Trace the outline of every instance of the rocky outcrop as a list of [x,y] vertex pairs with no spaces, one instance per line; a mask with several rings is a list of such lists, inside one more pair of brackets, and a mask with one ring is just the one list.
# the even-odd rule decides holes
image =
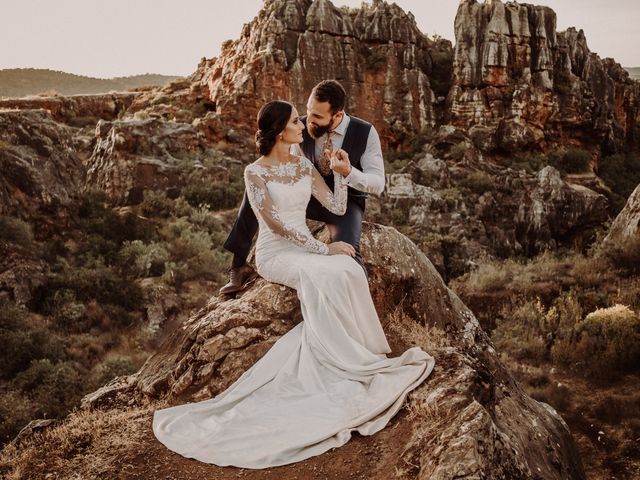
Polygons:
[[[436,368],[432,376],[410,396],[410,432],[397,441],[404,442],[401,455],[394,459],[396,472],[411,469],[411,478],[431,479],[460,478],[564,478],[584,478],[576,449],[565,423],[553,409],[528,397],[510,375],[472,313],[444,283],[430,262],[413,243],[393,229],[366,223],[363,238],[363,253],[369,273],[372,295],[395,354],[416,343],[436,357]],[[235,299],[215,298],[169,337],[157,354],[150,358],[137,374],[116,380],[83,400],[84,408],[132,403],[134,399],[164,399],[173,404],[210,398],[226,388],[271,347],[276,340],[302,319],[297,298],[293,290],[260,279]]]
[[116,93],[89,95],[51,96],[0,99],[0,109],[36,110],[40,109],[48,111],[55,121],[69,124],[76,127],[94,126],[98,119],[112,120],[116,118],[129,108],[139,94],[134,92]]
[[[521,202],[516,218],[516,229],[519,229],[518,236],[523,239],[522,243],[528,245],[532,251],[540,251],[547,247],[555,248],[561,245],[577,246],[572,244],[576,236],[593,229],[604,222],[607,218],[607,201],[605,197],[581,185],[567,184],[561,177],[559,171],[548,165],[537,173],[537,185],[528,194],[528,201]],[[581,246],[588,242],[581,242]]]
[[615,266],[622,268],[626,272],[640,273],[640,184],[632,193],[628,199],[625,206],[612,223],[608,233],[599,246],[597,251],[611,259]]
[[[157,117],[150,117],[139,120],[135,119],[117,120],[112,122],[99,121],[95,130],[95,145],[92,156],[87,163],[87,183],[106,192],[112,204],[136,204],[142,201],[144,189],[161,190],[170,193],[172,189],[178,189],[181,172],[180,163],[185,168],[193,163],[193,159],[201,155],[206,148],[206,143],[197,129],[190,124],[173,122],[169,122]],[[177,197],[178,190],[172,195]]]
[[640,83],[633,81],[620,65],[611,59],[602,59],[588,48],[584,33],[571,28],[564,32],[556,32],[556,14],[551,8],[514,2],[463,0],[459,6],[455,22],[456,45],[453,72],[453,85],[448,96],[448,118],[451,123],[469,130],[486,149],[514,150],[534,147],[544,149],[577,141],[586,146],[600,147],[609,152],[620,150],[629,144],[638,144],[640,128]]
[[77,198],[85,183],[85,172],[78,151],[83,148],[74,136],[74,129],[63,124],[56,122],[46,110],[0,110],[0,214],[10,215],[26,218],[40,212],[43,222],[42,229],[38,233],[45,236],[49,230],[46,225],[55,226],[62,228],[68,224],[70,207]]
[[221,56],[202,65],[203,79],[210,91],[210,100],[226,124],[233,124],[244,130],[253,131],[253,120],[262,104],[277,97],[291,100],[303,115],[310,89],[321,80],[334,77],[342,82],[348,94],[348,111],[375,123],[385,143],[397,142],[407,135],[435,126],[441,113],[438,109],[439,96],[447,95],[451,57],[451,43],[444,40],[432,41],[418,30],[414,18],[396,5],[377,0],[370,5],[363,3],[360,9],[337,8],[328,0],[268,0],[256,18],[244,27],[238,40],[224,44]]
[[626,205],[613,222],[606,237],[604,238],[603,243],[620,244],[632,240],[640,242],[640,184],[633,192],[628,199]]
[[[448,126],[441,128],[423,153],[416,155],[401,172],[388,175],[386,188],[381,199],[371,198],[367,208],[371,215],[378,215],[378,211],[392,212],[391,217],[373,217],[382,222],[392,221],[403,226],[411,237],[429,257],[447,281],[472,268],[475,262],[484,257],[505,258],[516,255],[534,255],[546,249],[554,249],[561,246],[583,250],[592,243],[596,228],[604,223],[608,217],[606,197],[594,189],[562,177],[556,168],[547,166],[534,173],[498,161],[482,153],[464,131]],[[583,183],[589,184],[588,178],[581,179]],[[405,217],[396,219],[403,211]]]

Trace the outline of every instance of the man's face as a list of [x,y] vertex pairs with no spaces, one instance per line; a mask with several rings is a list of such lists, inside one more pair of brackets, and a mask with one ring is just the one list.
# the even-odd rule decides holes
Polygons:
[[330,129],[334,129],[340,122],[344,114],[344,111],[339,111],[332,115],[330,102],[319,102],[312,94],[309,98],[307,104],[307,127],[310,134],[314,139],[316,139],[322,136]]

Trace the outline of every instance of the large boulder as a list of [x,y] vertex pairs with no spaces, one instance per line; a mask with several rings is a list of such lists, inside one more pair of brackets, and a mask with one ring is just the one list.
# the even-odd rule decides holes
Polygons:
[[[410,414],[394,420],[407,433],[392,440],[403,443],[398,455],[384,460],[386,470],[409,473],[415,478],[426,479],[472,478],[547,479],[584,479],[577,450],[566,424],[554,409],[527,396],[502,363],[488,336],[481,330],[474,315],[446,285],[424,254],[408,239],[393,229],[374,224],[364,224],[362,249],[368,271],[372,295],[395,356],[412,345],[418,345],[435,357],[437,366],[429,379],[411,394],[408,406]],[[235,298],[215,297],[183,325],[174,331],[160,348],[135,375],[117,380],[84,399],[84,408],[115,406],[140,401],[179,404],[209,398],[221,392],[269,349],[277,339],[302,319],[296,294],[291,289],[259,279]],[[368,478],[383,478],[380,465],[371,465]],[[316,458],[307,460],[304,464],[320,461]]]

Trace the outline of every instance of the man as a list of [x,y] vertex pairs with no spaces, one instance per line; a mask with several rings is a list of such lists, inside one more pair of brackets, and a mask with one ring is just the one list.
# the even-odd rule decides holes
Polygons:
[[[379,136],[375,128],[369,122],[345,114],[346,94],[341,84],[335,80],[325,80],[314,86],[307,103],[307,116],[301,118],[306,127],[303,134],[304,141],[294,154],[302,154],[311,160],[323,176],[328,186],[333,190],[334,182],[333,173],[329,167],[330,150],[335,151],[338,156],[348,158],[349,166],[337,171],[344,176],[348,186],[348,199],[346,213],[342,217],[331,213],[312,197],[307,208],[307,218],[323,222],[328,225],[333,241],[343,241],[352,245],[356,252],[355,260],[364,268],[359,247],[365,204],[368,193],[381,194],[385,187],[384,164]],[[220,294],[233,293],[243,289],[246,283],[255,276],[255,272],[246,262],[253,239],[258,229],[258,222],[250,206],[245,192],[238,217],[224,247],[234,254],[229,283],[221,288]]]

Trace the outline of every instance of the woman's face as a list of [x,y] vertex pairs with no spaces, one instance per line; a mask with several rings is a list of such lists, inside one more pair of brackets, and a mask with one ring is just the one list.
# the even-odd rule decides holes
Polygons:
[[285,128],[281,133],[283,142],[291,144],[297,144],[302,143],[303,139],[302,133],[305,127],[304,126],[300,119],[297,111],[294,106],[290,118]]

